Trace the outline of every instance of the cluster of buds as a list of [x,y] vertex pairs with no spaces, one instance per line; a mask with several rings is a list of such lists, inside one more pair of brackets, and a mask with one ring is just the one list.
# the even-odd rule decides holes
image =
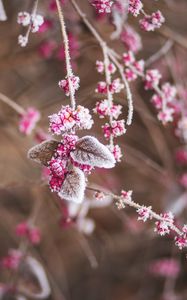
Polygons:
[[156,29],[160,28],[165,21],[165,19],[160,11],[159,10],[155,12],[150,15],[146,15],[143,19],[140,20],[140,26],[143,30],[148,31],[154,31]]
[[37,122],[40,120],[40,112],[33,107],[30,107],[20,116],[19,127],[20,132],[26,135],[30,135],[35,127]]
[[180,110],[176,97],[176,88],[168,83],[163,84],[160,88],[160,82],[161,76],[160,72],[156,69],[150,69],[144,72],[144,61],[142,60],[136,61],[134,54],[130,51],[123,54],[123,61],[125,65],[125,71],[124,71],[128,81],[136,80],[138,76],[142,78],[144,82],[144,86],[145,90],[152,90],[156,93],[152,96],[151,101],[154,106],[158,112],[157,116],[160,121],[164,124],[168,122],[172,122],[174,118],[175,114],[178,114]]
[[60,135],[65,133],[66,132],[73,132],[77,129],[89,129],[93,126],[93,121],[88,109],[84,107],[79,105],[76,109],[71,108],[68,104],[67,106],[62,106],[61,110],[57,113],[50,116],[49,117],[50,124],[49,129],[53,134]]
[[23,238],[23,237],[27,239],[31,244],[36,245],[40,243],[41,239],[41,235],[40,230],[36,227],[34,227],[27,222],[22,222],[16,226],[16,235]]
[[95,8],[98,13],[103,13],[101,14],[105,13],[103,14],[109,13],[111,12],[111,8],[113,4],[113,1],[109,0],[92,0],[92,4]]
[[[96,92],[107,97],[112,98],[110,99],[106,98],[103,100],[97,102],[95,108],[92,110],[101,118],[106,118],[110,119],[108,123],[106,123],[102,126],[105,138],[111,141],[115,138],[122,135],[126,133],[125,124],[125,120],[117,120],[122,112],[122,106],[118,104],[113,104],[113,94],[120,93],[124,86],[119,78],[116,78],[108,84],[106,81],[100,81],[97,85]],[[105,67],[105,62],[101,61],[96,61],[96,68],[99,73],[103,74],[106,69],[110,77],[116,72],[116,68],[114,64],[110,62]],[[115,160],[119,162],[122,156],[121,150],[119,146],[112,143],[108,147],[114,156]]]
[[11,249],[7,252],[9,253],[1,260],[1,264],[3,268],[11,270],[17,270],[20,264],[22,258],[22,254],[21,251],[15,249]]
[[66,96],[69,96],[70,94],[70,90],[69,81],[70,80],[72,84],[73,92],[74,94],[75,92],[75,91],[79,89],[79,84],[80,80],[78,76],[71,76],[69,80],[67,80],[69,79],[64,79],[60,81],[59,82],[59,86],[64,92]]
[[136,17],[141,13],[145,16],[140,21],[140,26],[143,30],[148,31],[153,31],[156,29],[160,28],[161,26],[165,21],[165,19],[162,14],[159,10],[155,12],[154,12],[150,15],[146,14],[143,9],[143,5],[142,0],[129,0],[129,7],[128,11],[135,17]]
[[17,20],[18,24],[19,24],[25,27],[29,26],[29,29],[28,34],[24,35],[26,36],[20,35],[19,34],[18,40],[18,44],[19,42],[20,46],[24,47],[27,45],[28,41],[28,35],[30,30],[33,34],[34,33],[38,32],[41,25],[43,24],[44,20],[43,16],[42,16],[38,14],[30,14],[27,12],[19,12],[18,15]]

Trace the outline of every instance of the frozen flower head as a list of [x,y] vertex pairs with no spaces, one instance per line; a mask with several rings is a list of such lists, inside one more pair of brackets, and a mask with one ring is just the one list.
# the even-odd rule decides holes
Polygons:
[[17,19],[17,23],[24,26],[28,26],[30,24],[31,18],[30,14],[26,12],[19,12],[18,15]]
[[87,109],[82,106],[78,106],[76,110],[72,109],[69,105],[65,106],[62,106],[61,110],[56,114],[49,116],[50,123],[50,127],[49,128],[52,133],[58,135],[60,135],[66,132],[72,132],[76,129],[89,129],[93,126],[93,121],[90,114],[88,109]]
[[38,14],[36,15],[31,15],[31,31],[34,33],[39,31],[40,26],[44,23],[44,19],[43,16],[42,16]]
[[113,1],[107,0],[92,0],[92,4],[96,9],[98,13],[109,13],[111,12],[111,8],[113,4]]
[[18,44],[22,47],[26,47],[26,46],[28,43],[28,37],[27,36],[19,35],[18,38]]
[[31,134],[36,125],[36,124],[40,119],[40,115],[39,111],[38,111],[34,108],[33,107],[29,107],[21,117],[19,123],[19,128],[20,132],[26,135],[27,135]]
[[147,207],[145,206],[141,206],[138,210],[137,208],[137,212],[139,216],[138,215],[138,220],[143,220],[141,221],[146,222],[147,220],[152,218],[152,213],[151,215],[152,211],[152,207],[151,206]]
[[164,125],[169,122],[172,122],[173,121],[173,117],[174,113],[175,112],[173,108],[165,107],[167,108],[163,111],[161,111],[157,114],[159,115],[157,116],[159,121],[161,121]]
[[110,106],[109,101],[106,99],[105,99],[101,101],[96,103],[96,106],[93,111],[98,114],[100,118],[103,118],[107,116],[111,116],[115,119],[117,119],[121,113],[122,107],[121,105],[117,105],[113,104],[114,105]]
[[148,31],[153,31],[158,28],[160,28],[163,23],[164,23],[165,19],[160,11],[158,9],[158,11],[153,13],[149,16],[145,16],[144,18],[140,20],[140,25],[143,30]]
[[145,75],[145,89],[152,89],[155,87],[153,86],[158,86],[159,82],[161,78],[161,75],[157,69],[153,69],[151,70],[147,70],[146,74]]
[[128,25],[127,24],[121,34],[120,38],[123,43],[124,43],[128,50],[132,51],[132,52],[136,53],[142,49],[142,44],[140,35],[130,26]]
[[110,139],[110,137],[117,137],[122,135],[126,133],[125,125],[125,121],[123,120],[117,120],[119,121],[113,120],[111,123],[111,124],[106,123],[106,124],[102,126],[104,133],[105,138]]
[[117,208],[120,210],[126,207],[125,206],[127,203],[128,205],[129,200],[131,203],[132,199],[132,192],[131,190],[127,191],[122,190],[121,193],[121,198],[120,196],[116,203]]
[[140,14],[140,12],[143,7],[142,0],[129,0],[129,9],[128,9],[131,14],[136,17]]
[[162,236],[163,236],[170,233],[171,227],[174,223],[174,217],[172,213],[170,211],[169,213],[165,213],[160,215],[161,219],[162,220],[160,220],[155,223],[156,224],[155,231],[156,232]]
[[[70,90],[69,83],[68,79],[64,79],[64,80],[59,81],[59,86],[64,92],[66,96],[69,96],[70,94]],[[72,76],[70,79],[72,84],[73,91],[75,94],[76,89],[77,91],[79,87],[80,78],[79,80],[79,77],[75,76]]]

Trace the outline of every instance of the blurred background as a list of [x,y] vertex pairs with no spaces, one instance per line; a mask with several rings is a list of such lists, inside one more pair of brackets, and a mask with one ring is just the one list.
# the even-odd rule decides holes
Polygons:
[[[106,206],[90,208],[88,215],[95,227],[91,235],[74,225],[70,226],[62,226],[62,208],[59,209],[58,199],[41,180],[42,168],[27,159],[27,150],[37,143],[35,133],[25,136],[18,131],[19,115],[4,103],[0,101],[0,257],[5,257],[9,248],[19,248],[20,240],[15,234],[15,228],[17,224],[29,219],[34,215],[35,225],[41,229],[41,242],[37,247],[29,246],[27,252],[41,263],[47,275],[52,292],[48,299],[87,300],[187,300],[186,280],[187,272],[186,253],[178,250],[174,245],[172,236],[162,238],[154,233],[153,224],[145,224],[137,221],[137,215],[133,210],[126,208],[119,212],[110,200]],[[104,170],[96,169],[89,177],[89,184],[119,194],[123,190],[133,190],[133,199],[140,204],[151,205],[158,212],[171,210],[176,214],[179,224],[186,222],[187,194],[184,187],[179,183],[179,179],[185,170],[185,166],[179,166],[175,160],[175,152],[183,144],[175,137],[173,125],[164,126],[157,120],[155,111],[150,102],[151,93],[144,91],[141,79],[131,84],[133,94],[135,110],[133,125],[129,127],[126,135],[118,140],[124,154],[121,162],[112,170]],[[48,116],[58,111],[61,106],[69,102],[58,87],[58,81],[65,77],[62,40],[56,8],[50,10],[51,0],[39,1],[38,12],[46,17],[47,25],[38,33],[30,35],[28,47],[22,48],[18,45],[17,39],[23,28],[16,23],[18,11],[31,11],[34,1],[4,0],[8,21],[0,23],[0,92],[24,108],[32,106],[39,110],[42,116],[39,125],[44,132],[48,132]],[[102,52],[97,43],[75,12],[70,3],[63,5],[68,32],[71,39],[74,72],[80,76],[81,86],[77,94],[77,102],[92,110],[99,98],[95,91],[96,83],[103,78],[95,70],[95,62],[102,59]],[[186,49],[175,42],[168,52],[149,66],[161,70],[163,83],[167,80],[186,92],[187,61]],[[174,37],[179,35],[187,44],[187,21],[186,17],[187,7],[187,0],[171,1],[154,1],[144,0],[147,11],[154,11],[159,8],[166,18],[166,24]],[[129,17],[128,22],[141,35],[143,47],[136,56],[146,60],[159,50],[169,39],[161,30],[152,33],[142,32],[136,18]],[[98,18],[87,0],[76,0],[98,30],[111,46],[119,53],[126,51],[125,44],[119,39],[111,41],[110,36],[114,29],[111,21],[106,18]],[[89,133],[97,137],[106,144],[101,129],[103,120],[94,115],[95,124]],[[17,279],[28,288],[37,292],[39,288],[35,279],[24,272],[24,278]],[[116,95],[116,102],[123,105],[123,118],[127,116],[127,102],[123,94]],[[0,283],[10,283],[11,276],[0,266]],[[163,261],[167,264],[163,272]],[[89,193],[85,198],[90,199]],[[182,100],[186,102],[185,95]],[[7,299],[13,299],[9,295]]]

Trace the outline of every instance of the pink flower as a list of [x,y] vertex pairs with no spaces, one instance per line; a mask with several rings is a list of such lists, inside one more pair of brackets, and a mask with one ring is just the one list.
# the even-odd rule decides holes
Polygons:
[[2,259],[2,266],[7,269],[16,270],[18,269],[22,256],[22,254],[19,250],[11,249],[10,249],[7,256]]
[[113,137],[121,136],[121,135],[125,134],[126,131],[125,126],[125,121],[123,120],[117,120],[119,121],[113,120],[111,123],[111,124],[106,123],[106,124],[102,126],[104,132],[104,136],[108,139],[112,136]]
[[175,245],[181,250],[186,247],[187,247],[187,236],[185,235],[181,235],[183,236],[179,236],[175,237]]
[[19,12],[18,15],[17,19],[17,23],[22,25],[23,26],[28,26],[30,24],[31,18],[30,14],[26,12]]
[[109,87],[111,93],[120,93],[120,92],[124,87],[124,83],[123,85],[118,77],[116,80],[115,78]]
[[97,93],[103,94],[107,94],[107,86],[106,82],[102,81],[100,81],[97,85],[97,87],[95,91]]
[[124,30],[122,32],[120,38],[123,43],[124,43],[128,50],[132,51],[132,52],[136,53],[142,49],[142,44],[140,35],[133,29],[133,27],[126,25]]
[[140,13],[140,12],[143,7],[142,1],[140,0],[129,0],[129,9],[128,9],[131,14],[133,14],[133,16],[137,17]]
[[161,75],[157,69],[153,69],[151,70],[147,70],[145,76],[145,88],[146,90],[151,89],[155,88],[154,87],[154,86],[158,86],[160,80],[162,76]]
[[132,200],[132,192],[131,190],[127,191],[122,190],[121,192],[121,196],[116,203],[117,208],[120,210],[124,208],[125,208],[126,203],[131,202]]
[[160,218],[161,216],[162,220],[158,221],[154,224],[156,224],[155,232],[156,232],[162,236],[163,236],[170,233],[170,228],[172,224],[173,226],[174,221],[174,217],[172,213],[170,212],[168,213],[160,214]]
[[49,163],[49,167],[51,172],[54,176],[63,177],[64,177],[64,175],[67,171],[67,162],[68,161],[57,158],[53,158]]
[[52,192],[60,192],[62,185],[64,181],[64,178],[53,175],[50,177],[49,184],[50,188]]
[[96,9],[98,13],[109,13],[111,12],[111,8],[113,4],[113,1],[107,0],[92,0],[92,4]]
[[[59,81],[59,87],[63,90],[64,90],[66,96],[69,96],[70,94],[69,83],[68,79],[64,79],[64,80]],[[80,80],[79,77],[75,76],[72,76],[70,79],[72,83],[73,90],[74,94],[77,89],[78,91],[79,85]]]
[[178,261],[178,260],[170,258],[168,258],[163,259],[158,259],[150,263],[149,268],[150,273],[154,275],[166,277],[176,278],[178,275],[180,271],[180,265]]
[[74,150],[75,148],[76,143],[78,139],[78,136],[74,135],[70,135],[66,134],[67,135],[64,135],[62,140],[59,144],[56,151],[57,155],[62,159],[67,158],[69,158],[70,152]]
[[158,10],[159,11],[155,12],[148,16],[146,16],[142,19],[140,21],[140,25],[143,30],[148,31],[154,31],[155,29],[160,28],[163,23],[164,23],[165,19],[160,11]]
[[126,67],[127,65],[127,67],[132,65],[135,61],[135,57],[132,51],[128,51],[127,53],[123,53],[123,61],[125,65]]
[[158,119],[160,122],[161,120],[164,125],[169,122],[172,122],[173,120],[174,109],[172,108],[165,107],[167,108],[163,111],[160,111],[158,114]]
[[182,149],[178,149],[175,154],[175,158],[177,162],[178,163],[184,165],[186,165],[187,163],[187,149],[183,148],[185,149],[180,148]]
[[147,220],[152,218],[152,213],[151,215],[152,211],[152,207],[151,206],[147,207],[145,206],[141,206],[141,208],[137,209],[138,216],[139,214],[138,220],[143,220],[141,221],[146,222]]
[[113,154],[116,161],[116,162],[120,162],[121,160],[122,155],[121,148],[117,145],[109,145],[108,147],[112,154]]
[[78,106],[76,110],[74,110],[68,105],[66,106],[62,106],[61,110],[56,114],[49,116],[50,123],[50,127],[49,128],[51,132],[57,135],[63,134],[64,133],[68,131],[70,131],[70,132],[75,130],[75,128],[80,129],[89,129],[93,126],[93,121],[90,114],[88,109],[87,109],[82,106]]
[[39,53],[42,57],[47,59],[51,58],[53,54],[55,49],[56,49],[56,43],[52,40],[47,40],[49,41],[45,41],[41,44],[40,45],[38,49]]
[[26,135],[32,134],[31,133],[35,127],[37,122],[39,121],[40,117],[40,113],[34,108],[33,107],[29,107],[21,117],[20,121],[19,122],[19,128],[20,132]]
[[30,225],[30,224],[26,222],[22,222],[16,226],[16,232],[17,236],[21,237],[25,237],[34,245],[39,244],[39,243],[41,239],[41,234],[39,229]]
[[[97,59],[96,64],[96,68],[98,72],[99,73],[103,73],[105,70],[104,63],[102,61],[98,61]],[[114,74],[116,72],[116,68],[114,64],[112,63],[111,62],[108,66],[108,71],[112,74]]]
[[41,239],[41,234],[39,229],[37,228],[31,227],[29,230],[28,234],[28,238],[30,242],[34,245],[38,245],[40,243]]
[[121,105],[117,105],[113,104],[112,107],[109,107],[109,103],[107,99],[101,101],[96,103],[96,106],[93,111],[98,114],[100,118],[103,118],[107,116],[111,116],[115,119],[117,119],[121,113],[122,107]]

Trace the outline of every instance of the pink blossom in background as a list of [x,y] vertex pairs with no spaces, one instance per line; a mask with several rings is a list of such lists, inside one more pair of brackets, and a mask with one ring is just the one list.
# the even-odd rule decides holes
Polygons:
[[177,163],[182,165],[186,165],[187,163],[187,149],[183,148],[179,149],[175,152],[175,158]]
[[150,15],[146,16],[142,19],[140,21],[140,26],[143,30],[148,31],[154,31],[156,29],[161,27],[161,26],[165,21],[165,19],[160,11],[156,11],[158,12],[155,12]]
[[26,135],[27,135],[31,134],[36,125],[36,124],[40,119],[41,116],[39,111],[37,110],[33,107],[29,107],[25,112],[20,118],[19,124],[19,128],[20,132]]
[[10,249],[7,256],[6,256],[2,259],[1,263],[4,268],[13,270],[17,270],[17,269],[19,266],[22,256],[21,252],[19,250],[11,249]]
[[92,4],[96,9],[98,13],[109,13],[111,12],[111,8],[113,4],[113,1],[107,0],[92,0],[91,2]]
[[158,259],[150,263],[149,268],[149,272],[154,275],[159,276],[176,278],[178,275],[180,271],[180,265],[179,261],[173,258],[166,258],[164,259]]
[[56,42],[52,40],[49,40],[42,42],[39,47],[38,50],[38,51],[41,57],[46,58],[44,59],[48,59],[52,57],[57,46]]
[[30,225],[30,224],[26,222],[21,222],[23,223],[19,223],[16,227],[16,229],[15,231],[17,236],[21,237],[25,237],[26,238],[34,245],[36,245],[40,243],[41,239],[41,234],[39,229]]
[[135,53],[136,53],[142,49],[142,43],[140,35],[129,25],[126,25],[122,32],[120,36],[121,41],[122,41],[127,49]]

